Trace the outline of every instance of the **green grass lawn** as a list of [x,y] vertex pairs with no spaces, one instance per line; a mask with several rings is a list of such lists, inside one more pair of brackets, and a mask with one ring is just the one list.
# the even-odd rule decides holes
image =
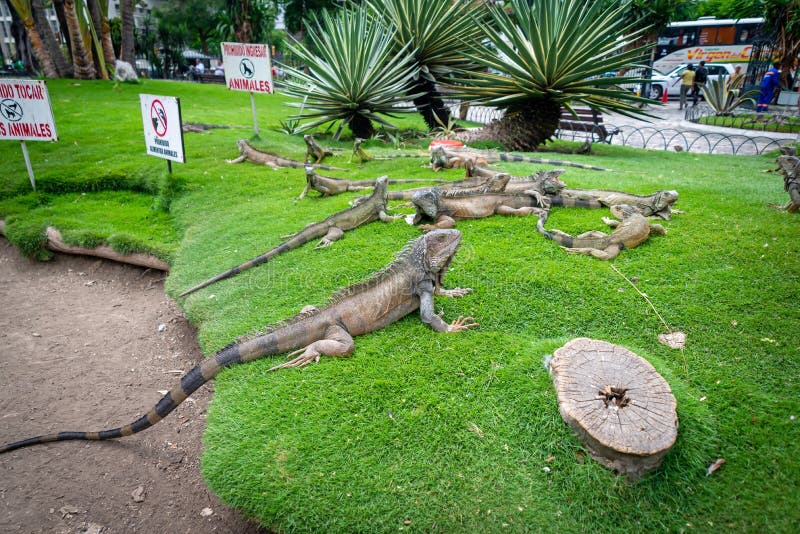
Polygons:
[[[589,257],[568,255],[536,233],[534,219],[497,217],[458,223],[464,242],[446,279],[448,287],[473,287],[474,293],[458,300],[436,299],[447,320],[471,314],[481,327],[461,334],[436,334],[412,315],[380,331],[356,339],[356,350],[350,359],[325,359],[306,368],[266,373],[277,360],[270,358],[222,371],[209,413],[202,470],[210,486],[223,500],[275,530],[336,532],[651,531],[746,531],[794,532],[800,523],[799,378],[800,218],[769,209],[766,203],[787,201],[780,175],[761,172],[774,166],[773,157],[740,157],[657,152],[595,144],[595,156],[543,155],[616,169],[609,173],[569,168],[562,177],[572,187],[620,189],[639,194],[677,188],[681,213],[664,224],[669,232],[623,253],[612,263],[646,294],[672,329],[689,335],[685,352],[664,348],[655,338],[665,329],[650,307],[610,265]],[[212,86],[150,81],[116,91],[106,82],[49,82],[60,140],[52,144],[28,143],[40,189],[31,195],[18,142],[0,144],[0,219],[5,219],[10,239],[34,253],[41,228],[51,223],[75,243],[108,242],[124,250],[148,250],[172,262],[166,289],[172,295],[281,243],[281,237],[342,209],[358,193],[296,201],[305,183],[302,170],[226,164],[237,155],[235,140],[253,136],[249,96]],[[619,478],[593,461],[563,421],[542,358],[573,337],[600,338],[627,347],[650,361],[670,384],[678,401],[679,438],[659,470],[635,484]],[[305,304],[322,305],[335,290],[380,270],[418,231],[402,222],[374,223],[350,232],[328,249],[315,250],[312,243],[181,300],[208,355],[237,338],[298,312]],[[187,159],[168,180],[165,162],[145,155],[138,92],[181,97],[184,121],[229,125],[235,128],[185,135]],[[301,138],[271,131],[290,113],[280,96],[256,96],[261,136],[254,145],[300,160],[306,148]],[[435,176],[413,158],[348,164],[352,138],[343,138],[339,155],[325,161],[350,171],[321,173],[351,178]],[[600,219],[608,210],[553,209],[547,226],[573,233],[605,228]],[[509,162],[499,167],[523,175],[543,166]],[[395,149],[372,140],[366,150],[387,155]],[[403,127],[422,128],[422,120],[413,115],[398,121]],[[727,463],[708,478],[706,468],[719,457]],[[464,173],[454,170],[434,175],[456,180]]]
[[794,133],[800,131],[800,119],[789,116],[776,116],[769,113],[760,114],[750,113],[744,113],[731,116],[706,116],[698,119],[699,124],[703,124],[768,132]]

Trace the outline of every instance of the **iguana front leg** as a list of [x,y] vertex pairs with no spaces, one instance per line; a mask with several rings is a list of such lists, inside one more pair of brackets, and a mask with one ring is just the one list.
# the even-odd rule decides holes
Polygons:
[[351,355],[355,347],[352,336],[342,327],[338,325],[331,325],[326,329],[325,338],[314,342],[304,348],[296,350],[287,356],[292,359],[286,362],[275,366],[268,370],[271,371],[289,367],[300,367],[306,365],[312,361],[318,362],[322,355],[333,357],[345,357]]
[[451,217],[444,215],[440,215],[436,220],[435,224],[423,224],[418,226],[423,232],[427,232],[438,229],[449,229],[455,227],[455,220]]
[[536,214],[541,217],[545,215],[546,211],[536,207],[526,207],[514,208],[507,206],[502,205],[495,208],[495,213],[499,215],[516,216],[528,216],[532,214]]
[[615,258],[622,249],[617,245],[613,244],[603,250],[591,248],[573,248],[561,247],[565,252],[573,254],[582,254],[589,255],[602,260],[610,260]]
[[434,295],[442,296],[450,298],[456,298],[464,296],[472,292],[472,288],[462,288],[444,289],[437,287],[434,291]]
[[344,231],[337,227],[333,225],[328,231],[325,236],[321,239],[315,248],[324,248],[329,246],[335,241],[343,237]]
[[380,210],[378,214],[379,219],[383,222],[393,222],[397,220],[403,219],[404,217],[403,215],[391,216],[387,214],[384,210]]
[[225,161],[230,164],[235,164],[240,163],[246,159],[247,158],[243,155],[242,155],[232,160],[228,159],[225,160]]
[[[450,333],[463,331],[470,328],[479,326],[472,317],[460,317],[448,325],[442,318],[440,314],[435,314],[433,296],[435,291],[433,283],[427,280],[420,283],[417,291],[420,297],[420,318],[424,323],[429,324],[436,332],[446,332]],[[469,288],[462,289],[457,288],[450,291],[459,292],[472,292]]]

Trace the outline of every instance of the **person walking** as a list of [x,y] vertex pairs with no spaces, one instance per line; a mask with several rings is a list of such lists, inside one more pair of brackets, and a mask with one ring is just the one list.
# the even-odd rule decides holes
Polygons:
[[688,103],[687,98],[689,94],[693,89],[693,86],[695,75],[694,65],[690,63],[682,73],[681,75],[680,96],[679,109],[683,109],[684,107],[688,107]]
[[693,106],[696,106],[700,97],[700,93],[705,84],[707,80],[708,71],[705,66],[705,61],[700,61],[698,67],[695,72],[693,88]]
[[774,61],[773,67],[766,72],[762,80],[760,88],[760,92],[756,109],[757,113],[763,113],[768,111],[768,107],[773,98],[775,89],[780,87],[780,76],[779,63]]
[[744,81],[744,75],[741,71],[741,65],[736,65],[733,74],[729,78],[727,82],[727,87],[729,91],[741,89]]

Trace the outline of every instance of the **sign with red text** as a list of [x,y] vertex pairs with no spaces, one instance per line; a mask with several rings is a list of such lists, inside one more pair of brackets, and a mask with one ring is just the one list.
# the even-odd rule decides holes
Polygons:
[[8,79],[0,81],[0,139],[15,140],[54,141],[58,140],[53,114],[46,83],[40,80],[22,80]]
[[222,42],[221,46],[226,83],[228,89],[251,92],[264,93],[273,93],[270,52],[268,46],[264,44],[234,43]]
[[181,114],[179,99],[175,97],[140,94],[140,100],[147,154],[177,162],[185,163]]

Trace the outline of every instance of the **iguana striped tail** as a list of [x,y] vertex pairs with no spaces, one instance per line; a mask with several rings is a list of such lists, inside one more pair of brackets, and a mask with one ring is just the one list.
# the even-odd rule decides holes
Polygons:
[[592,199],[583,199],[564,197],[558,195],[550,196],[550,206],[567,207],[577,207],[595,209],[599,209],[604,207],[603,204],[596,200]]
[[92,441],[113,439],[132,435],[153,426],[168,415],[189,396],[196,390],[216,376],[222,368],[235,364],[241,363],[243,359],[238,344],[232,344],[196,366],[183,376],[178,384],[173,387],[148,413],[129,424],[120,427],[93,432],[77,431],[67,431],[42,435],[6,444],[0,446],[0,454],[29,446],[57,441],[80,440],[88,440]]
[[294,249],[306,243],[315,239],[324,237],[331,226],[323,222],[319,222],[310,225],[294,235],[276,247],[260,255],[206,280],[179,294],[178,297],[183,297],[216,282],[233,276],[239,273],[266,262],[279,255]]
[[611,171],[611,169],[604,168],[596,166],[566,161],[527,157],[508,153],[499,153],[495,155],[502,161],[511,162],[525,162],[547,164],[559,166],[565,166],[600,171]]

